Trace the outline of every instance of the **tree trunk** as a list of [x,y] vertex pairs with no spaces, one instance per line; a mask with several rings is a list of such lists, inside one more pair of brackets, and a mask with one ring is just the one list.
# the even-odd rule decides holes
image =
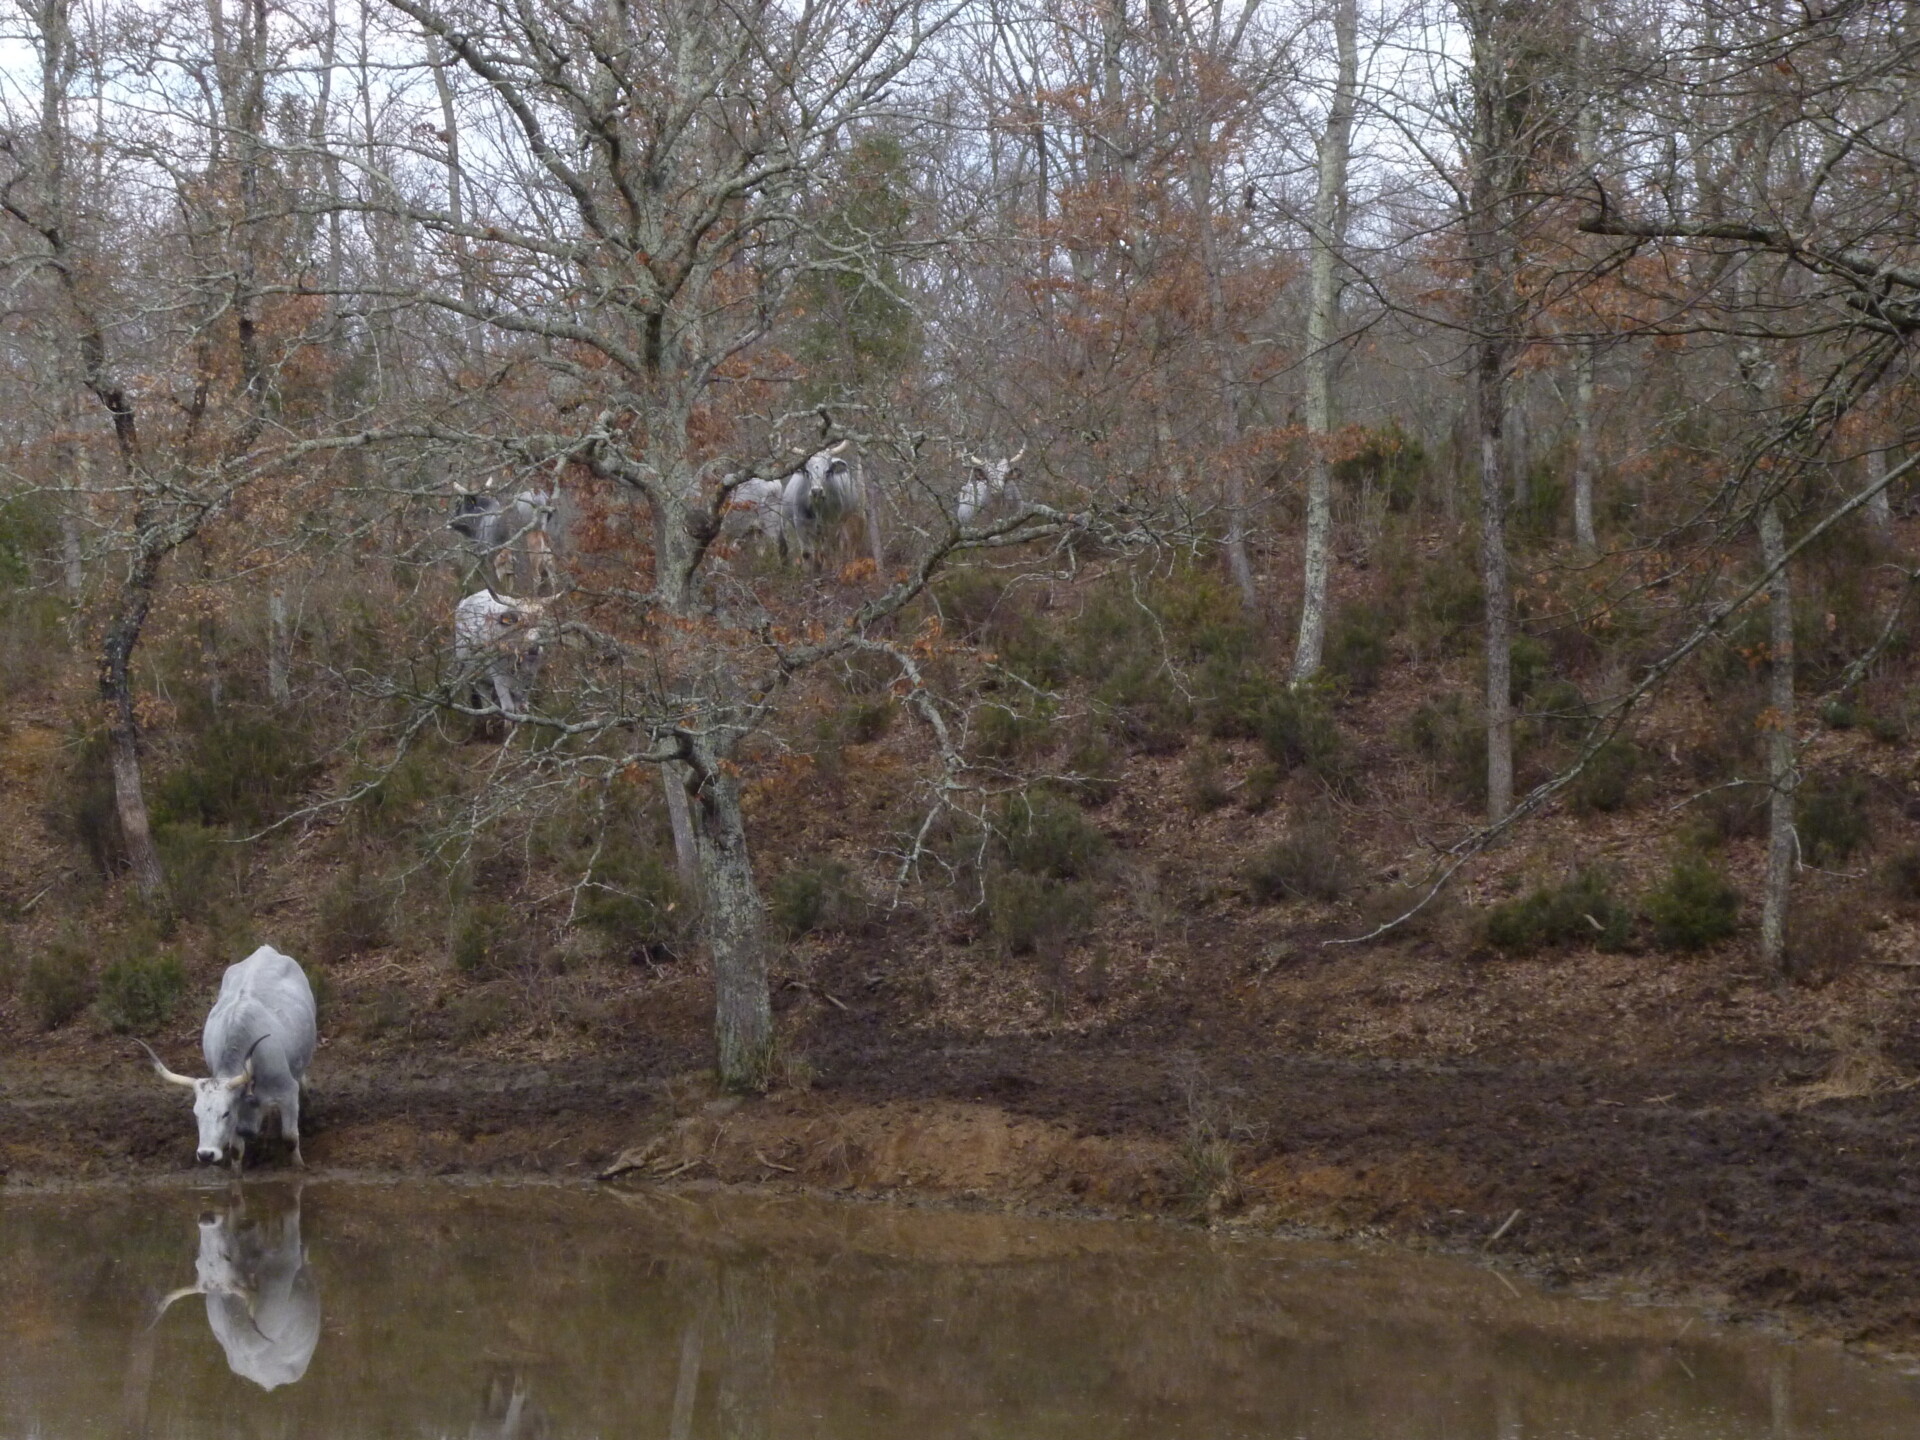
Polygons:
[[1320,145],[1318,182],[1314,207],[1305,365],[1305,416],[1308,434],[1307,504],[1302,611],[1292,675],[1294,685],[1313,678],[1322,663],[1328,615],[1332,520],[1330,439],[1333,426],[1333,345],[1339,326],[1337,263],[1345,242],[1346,188],[1357,71],[1356,0],[1337,0],[1333,17],[1338,58],[1336,86]]
[[1509,93],[1506,27],[1515,22],[1501,8],[1462,6],[1472,52],[1472,125],[1467,161],[1469,168],[1466,225],[1470,279],[1474,366],[1472,435],[1479,471],[1482,579],[1484,592],[1487,747],[1487,811],[1490,824],[1504,821],[1512,805],[1514,728],[1510,687],[1512,609],[1506,540],[1507,494],[1503,476],[1507,373],[1516,305],[1507,250],[1511,243],[1505,224],[1513,187],[1515,100]]
[[660,767],[662,783],[675,848],[676,870],[683,889],[690,900],[698,894],[700,875],[697,843],[686,786],[685,766],[668,762]]
[[1794,631],[1790,571],[1787,565],[1785,529],[1778,498],[1771,498],[1762,507],[1758,523],[1763,565],[1777,567],[1769,583],[1768,754],[1769,795],[1767,864],[1761,930],[1762,963],[1784,978],[1788,961],[1786,945],[1791,885],[1796,862],[1795,803],[1797,784],[1795,717]]
[[1883,482],[1887,472],[1887,453],[1883,450],[1875,449],[1868,452],[1866,460],[1868,482],[1877,487],[1865,507],[1867,519],[1874,532],[1883,540],[1890,538],[1892,531],[1892,513],[1889,489]]
[[1598,549],[1594,521],[1594,483],[1596,464],[1596,451],[1593,420],[1597,344],[1590,339],[1580,341],[1576,348],[1575,449],[1572,478],[1574,533],[1576,545],[1590,553]]
[[270,699],[278,706],[290,703],[289,660],[291,645],[290,629],[284,586],[274,583],[269,590],[269,631],[267,653],[267,680]]
[[772,1052],[772,1024],[765,911],[752,872],[737,779],[715,756],[701,754],[697,759],[703,778],[699,793],[699,845],[700,891],[714,979],[717,1068],[722,1085],[735,1090],[762,1091],[769,1081]]
[[107,719],[110,763],[114,783],[116,811],[133,878],[142,896],[152,901],[165,895],[165,876],[153,839],[144,791],[138,748],[138,730],[131,684],[131,658],[151,604],[152,587],[158,571],[158,558],[143,554],[127,584],[125,607],[108,628],[102,648],[98,684]]
[[1489,823],[1500,823],[1511,809],[1513,782],[1513,714],[1511,690],[1512,605],[1505,538],[1505,488],[1502,482],[1502,390],[1497,352],[1483,341],[1475,401],[1480,478],[1482,579],[1485,598],[1485,642],[1487,746],[1487,810]]

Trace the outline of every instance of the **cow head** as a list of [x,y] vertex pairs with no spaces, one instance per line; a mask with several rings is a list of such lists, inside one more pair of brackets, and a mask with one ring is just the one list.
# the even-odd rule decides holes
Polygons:
[[215,1077],[192,1078],[170,1071],[144,1042],[138,1042],[148,1055],[157,1074],[166,1081],[193,1091],[193,1107],[199,1135],[195,1159],[204,1164],[240,1159],[245,1141],[258,1137],[260,1120],[260,1105],[253,1091],[254,1079],[253,1053],[266,1038],[263,1034],[249,1047],[241,1073],[225,1080]]

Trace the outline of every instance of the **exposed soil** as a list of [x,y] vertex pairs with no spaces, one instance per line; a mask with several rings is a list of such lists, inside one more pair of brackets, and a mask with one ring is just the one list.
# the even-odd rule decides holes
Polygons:
[[[1911,1350],[1920,1339],[1920,1194],[1916,1186],[1920,1091],[1912,1088],[1797,1106],[1778,1058],[1720,1052],[1695,1061],[1409,1060],[1305,1054],[1255,1042],[1263,1025],[1257,1006],[1070,1036],[947,1037],[902,1029],[878,1002],[844,1008],[804,998],[783,1022],[806,1036],[813,1084],[752,1102],[714,1096],[699,1078],[699,1030],[673,1020],[628,1053],[539,1064],[460,1055],[386,1062],[350,1041],[326,1047],[316,1065],[306,1148],[311,1167],[367,1173],[598,1173],[613,1168],[627,1184],[701,1179],[1052,1208],[1081,1208],[1374,1235],[1507,1257],[1560,1284],[1605,1279],[1708,1299],[1733,1316],[1782,1315],[1820,1332]],[[126,1041],[101,1037],[55,1067],[16,1053],[0,1071],[0,1162],[8,1186],[112,1178],[189,1166],[192,1128],[184,1104],[125,1057]]]

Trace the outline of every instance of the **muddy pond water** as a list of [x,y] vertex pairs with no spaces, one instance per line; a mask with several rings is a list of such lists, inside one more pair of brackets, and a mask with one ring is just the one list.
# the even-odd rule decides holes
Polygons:
[[1682,1311],[1577,1300],[1460,1263],[1128,1224],[1027,1219],[712,1194],[620,1193],[559,1188],[328,1183],[0,1196],[0,1440],[64,1437],[646,1437],[650,1440],[907,1437],[1312,1437],[1316,1440],[1771,1437],[1909,1438],[1920,1433],[1920,1381],[1831,1349],[1718,1330]]

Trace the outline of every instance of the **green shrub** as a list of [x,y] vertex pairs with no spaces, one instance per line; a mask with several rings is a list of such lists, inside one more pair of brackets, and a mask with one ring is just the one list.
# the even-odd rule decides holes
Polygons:
[[985,898],[991,932],[1006,953],[1056,955],[1089,932],[1098,908],[1097,892],[1091,884],[1016,871],[1001,871],[990,877]]
[[1328,676],[1351,694],[1362,695],[1373,691],[1390,658],[1391,618],[1382,607],[1362,602],[1344,608],[1336,613],[1326,641],[1324,663]]
[[51,826],[77,843],[100,875],[111,878],[125,865],[126,853],[118,818],[107,736],[97,731],[83,737],[69,753],[56,778],[48,809]]
[[1528,954],[1552,947],[1592,944],[1605,951],[1625,948],[1632,928],[1632,910],[1614,896],[1611,878],[1604,870],[1588,868],[1578,871],[1561,884],[1540,887],[1523,896],[1492,907],[1485,917],[1485,935],[1489,944],[1508,953]]
[[1864,962],[1869,951],[1856,907],[1842,897],[1813,898],[1792,907],[1788,922],[1784,962],[1787,974],[1800,983],[1816,986],[1835,981]]
[[1072,801],[1042,793],[1011,797],[1001,808],[998,827],[1002,849],[1008,864],[1017,871],[1064,881],[1093,878],[1103,865],[1111,848],[1106,836]]
[[1920,901],[1920,847],[1908,846],[1887,859],[1881,870],[1881,880],[1884,891],[1893,899],[1910,902]]
[[1029,752],[1044,742],[1051,728],[1052,705],[1038,700],[1022,707],[995,702],[984,704],[976,713],[972,731],[973,751],[978,758],[991,760],[1009,760]]
[[1263,761],[1250,767],[1241,790],[1241,805],[1250,813],[1263,813],[1271,807],[1278,794],[1285,777],[1285,771],[1276,764]]
[[91,948],[76,938],[69,937],[50,944],[28,962],[22,983],[22,993],[28,1009],[43,1030],[53,1030],[76,1018],[92,1000],[95,992]]
[[1569,787],[1569,797],[1574,809],[1584,812],[1613,812],[1628,804],[1639,769],[1639,749],[1624,737],[1616,736],[1604,742],[1589,758]]
[[390,900],[385,888],[357,854],[320,898],[317,927],[310,948],[314,960],[329,965],[380,948],[389,942],[391,925]]
[[152,807],[155,828],[172,822],[251,829],[281,815],[319,769],[305,732],[285,717],[256,717],[229,710],[213,718],[199,730],[181,764],[160,779],[153,790]]
[[155,825],[153,839],[168,881],[168,901],[177,917],[203,920],[244,890],[246,863],[244,846],[233,843],[226,831],[187,820]]
[[1347,779],[1347,758],[1344,744],[1323,692],[1313,686],[1303,685],[1277,694],[1261,717],[1259,737],[1264,752],[1272,762],[1289,771],[1302,768],[1332,785]]
[[1412,749],[1428,761],[1450,793],[1464,804],[1479,804],[1484,800],[1487,786],[1487,735],[1485,722],[1473,701],[1459,692],[1451,692],[1420,705],[1408,720],[1407,739]]
[[1119,766],[1114,750],[1102,730],[1093,725],[1080,730],[1071,744],[1066,757],[1067,777],[1060,788],[1081,803],[1096,808],[1108,802],[1118,791]]
[[108,964],[100,982],[97,1002],[101,1016],[115,1033],[151,1033],[169,1021],[186,989],[186,975],[179,957],[170,951],[146,956],[129,955]]
[[1093,693],[1094,704],[1110,734],[1137,751],[1149,754],[1163,754],[1180,748],[1195,728],[1193,704],[1176,683],[1166,661],[1150,653],[1139,653],[1120,661]]
[[817,864],[792,868],[775,879],[770,887],[768,912],[776,927],[790,940],[820,930],[848,931],[857,928],[865,919],[866,903],[857,878],[846,864],[838,861],[825,861]]
[[1209,813],[1226,805],[1232,797],[1225,783],[1219,752],[1209,745],[1201,745],[1190,751],[1183,766],[1187,805],[1198,813]]
[[1842,864],[1869,838],[1871,826],[1866,782],[1858,776],[1827,777],[1804,785],[1797,796],[1796,825],[1808,859],[1816,865]]
[[534,973],[540,968],[541,950],[538,933],[530,918],[515,907],[500,901],[468,901],[455,908],[449,953],[454,966],[461,974],[481,978]]
[[403,754],[393,759],[383,770],[368,768],[355,777],[355,786],[372,784],[352,802],[355,818],[364,829],[375,834],[390,834],[417,822],[423,811],[439,800],[458,793],[464,776],[457,756],[433,742],[417,742]]
[[1655,941],[1663,948],[1690,950],[1703,948],[1734,933],[1742,898],[1723,872],[1701,856],[1684,856],[1675,862],[1665,880],[1645,897],[1644,910],[1653,927]]
[[1352,868],[1333,825],[1324,819],[1308,818],[1296,824],[1285,837],[1267,846],[1250,860],[1242,873],[1254,901],[1267,904],[1293,900],[1336,901],[1346,893]]
[[587,887],[580,892],[575,914],[578,922],[602,932],[629,960],[662,963],[676,958],[683,952],[693,917],[669,858],[662,851],[632,842],[615,844],[611,837],[591,867]]

